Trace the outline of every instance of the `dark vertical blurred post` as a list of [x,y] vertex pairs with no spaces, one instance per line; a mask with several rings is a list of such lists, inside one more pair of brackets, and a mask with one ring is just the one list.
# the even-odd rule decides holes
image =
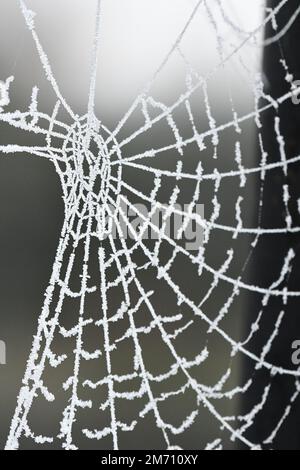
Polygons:
[[[243,413],[249,412],[254,405],[261,402],[265,386],[271,381],[272,387],[267,403],[255,419],[248,436],[253,441],[261,444],[267,439],[278,424],[295,391],[295,379],[277,375],[272,378],[269,371],[255,371],[254,386],[249,394],[244,397]],[[300,337],[300,300],[291,299],[286,306],[282,298],[270,299],[270,301],[265,309],[260,331],[251,344],[251,350],[260,355],[263,347],[274,330],[279,313],[285,309],[284,324],[267,357],[268,361],[289,369],[297,368],[292,362],[292,343]],[[289,290],[300,291],[300,234],[263,236],[259,243],[254,256],[252,273],[255,284],[268,287],[279,277],[284,261],[289,249],[294,249],[296,256],[290,278],[279,286],[282,290],[286,285]],[[284,66],[284,60],[295,81],[300,79],[300,17],[299,16],[286,34],[278,41],[264,48],[263,69],[265,80],[265,91],[275,99],[290,91],[291,86],[286,79],[287,72]],[[264,196],[264,206],[262,224],[264,228],[285,227],[286,209],[283,202],[283,185],[288,185],[290,196],[289,210],[293,220],[293,226],[300,226],[300,218],[298,204],[300,196],[300,164],[289,165],[286,176],[283,169],[267,172]],[[281,157],[275,129],[275,118],[280,117],[280,132],[284,138],[286,157],[290,159],[300,154],[300,105],[293,104],[290,99],[277,110],[273,109],[263,114],[261,119],[263,126],[261,130],[265,149],[268,154],[268,162],[279,162]],[[300,398],[292,404],[291,412],[280,428],[273,442],[265,443],[264,448],[287,449],[300,449]],[[291,17],[299,6],[299,0],[289,0],[276,17],[279,32],[287,25]],[[261,307],[261,297],[250,302],[250,322],[255,320]],[[276,34],[270,21],[264,33],[268,39]],[[245,377],[253,374],[253,364],[245,362]],[[280,0],[268,0],[268,7],[273,8],[279,5]]]

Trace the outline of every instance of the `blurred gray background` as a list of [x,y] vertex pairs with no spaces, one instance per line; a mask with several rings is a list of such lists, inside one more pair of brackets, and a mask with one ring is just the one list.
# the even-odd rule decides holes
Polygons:
[[[0,448],[4,446],[41,308],[44,292],[48,284],[63,219],[63,204],[59,180],[51,163],[37,157],[17,154],[0,157],[0,338],[7,343],[7,366],[0,366]],[[97,87],[96,114],[108,128],[112,130],[166,55],[196,3],[192,0],[103,0],[101,39]],[[79,0],[27,0],[26,5],[37,13],[35,20],[38,33],[64,97],[78,114],[86,113],[89,84],[90,53],[93,34],[96,2]],[[16,76],[10,91],[11,103],[8,110],[26,110],[29,103],[33,85],[39,86],[39,110],[51,114],[55,101],[49,82],[45,79],[38,55],[16,0],[0,0],[0,80],[12,75]],[[221,68],[208,80],[208,92],[214,119],[218,126],[232,119],[232,99],[239,117],[255,109],[251,78],[241,61],[246,62],[253,74],[260,69],[260,48],[250,45],[225,68]],[[192,23],[182,43],[182,49],[199,74],[205,77],[219,61],[215,32],[203,8]],[[154,84],[152,94],[168,105],[175,101],[184,90],[186,66],[175,53]],[[252,239],[233,240],[231,235],[220,233],[214,235],[207,251],[207,262],[218,269],[224,263],[227,249],[233,246],[236,252],[232,275],[238,276],[247,258]],[[235,168],[234,151],[236,136],[232,129],[221,134],[217,161],[212,161],[213,145],[207,140],[207,149],[200,154],[206,173],[217,167],[219,171]],[[192,449],[200,448],[219,435],[218,426],[203,409],[200,418],[178,443]],[[230,348],[217,338],[211,338],[209,342],[213,358],[203,372],[203,383],[214,384],[230,364]],[[225,1],[229,13],[249,31],[262,21],[262,1]],[[213,277],[203,276],[200,280],[188,263],[180,261],[177,280],[193,299],[201,300],[211,284]],[[152,418],[148,417],[139,429],[144,433],[127,433],[122,442],[124,448],[160,448],[162,443]],[[240,190],[238,180],[229,181],[220,189],[219,197],[222,207],[220,223],[235,225],[235,203]],[[126,147],[127,155],[133,155],[142,149],[162,146],[172,138],[162,125]],[[193,332],[184,336],[182,349],[188,357],[200,352],[207,341],[207,327],[199,321]],[[247,298],[241,294],[233,304],[226,328],[234,338],[242,338],[241,324]],[[1,122],[0,145],[11,143],[33,145],[38,141],[36,136],[16,131]],[[246,166],[253,164],[255,125],[252,121],[243,125],[240,139]],[[205,306],[207,314],[214,318],[232,291],[232,287],[220,284]],[[38,408],[33,418],[36,425],[42,421],[51,432],[56,430],[59,409],[51,404],[49,410]],[[210,129],[201,92],[194,94],[192,104],[199,131]],[[254,190],[256,182],[249,178],[245,192],[245,224],[251,220],[255,199]],[[126,178],[138,188],[150,188],[153,180],[132,170],[126,173]],[[185,168],[191,171],[198,165],[200,153],[196,145],[185,149]],[[183,107],[175,114],[182,137],[189,137],[192,133]],[[207,218],[211,215],[213,186],[208,184],[203,189],[200,202],[204,204]],[[173,309],[171,293],[160,291],[157,309]],[[162,360],[158,353],[160,338],[147,345],[154,366]],[[175,169],[177,156],[169,154],[157,164]],[[232,387],[240,383],[240,365],[238,359],[233,366]],[[160,199],[166,203],[175,184],[166,183]],[[141,123],[135,116],[123,131],[125,137]],[[234,402],[219,405],[227,412],[235,415],[238,404]],[[191,190],[187,185],[182,190],[182,201],[188,204]],[[226,45],[237,39],[233,32],[225,31]],[[61,384],[61,378],[55,373],[49,382],[58,388]],[[184,397],[178,415],[188,409],[189,397]],[[109,439],[99,442],[99,448],[111,446]],[[174,415],[174,406],[165,415]],[[228,449],[235,444],[227,442]],[[85,447],[94,445],[84,442]]]

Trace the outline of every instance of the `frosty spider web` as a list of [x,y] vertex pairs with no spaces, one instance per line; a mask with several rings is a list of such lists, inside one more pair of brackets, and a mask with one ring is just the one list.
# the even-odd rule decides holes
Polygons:
[[[33,88],[29,109],[25,111],[6,111],[13,88],[13,77],[1,83],[0,122],[43,138],[44,145],[1,145],[2,154],[28,153],[51,161],[60,179],[65,208],[65,216],[52,273],[5,449],[17,449],[29,443],[35,448],[61,447],[68,450],[89,446],[118,449],[132,446],[135,432],[153,433],[158,446],[171,450],[185,447],[192,429],[200,439],[196,448],[221,449],[237,443],[253,449],[271,446],[288,420],[300,392],[299,371],[292,367],[282,367],[268,358],[287,320],[285,313],[289,302],[300,297],[300,292],[288,288],[296,252],[290,248],[284,255],[270,285],[264,286],[246,280],[246,270],[261,240],[300,232],[300,227],[294,226],[289,207],[290,193],[286,178],[290,167],[300,161],[300,155],[287,156],[281,130],[280,109],[297,94],[287,62],[282,58],[288,88],[285,94],[275,98],[268,94],[260,74],[252,73],[240,55],[244,47],[261,45],[261,33],[270,22],[275,33],[266,43],[278,42],[298,17],[298,9],[283,30],[278,29],[276,18],[288,1],[282,0],[274,10],[267,10],[265,18],[256,30],[248,33],[232,22],[220,0],[197,2],[173,46],[153,77],[114,129],[110,131],[95,115],[95,101],[98,56],[101,45],[101,0],[97,2],[96,23],[87,114],[79,117],[63,97],[35,28],[35,14],[20,0],[20,7],[48,80],[56,96],[56,103],[51,114],[39,112],[37,87]],[[229,85],[228,92],[231,117],[225,124],[217,124],[212,110],[209,85],[217,71],[232,65],[235,60],[240,63],[253,92],[254,109],[246,114],[238,115]],[[196,15],[205,15],[215,36],[219,62],[206,76],[200,75],[190,62],[181,44]],[[291,395],[263,442],[255,442],[247,434],[271,398],[273,383],[277,376],[292,380]],[[168,105],[153,97],[152,87],[174,54],[180,57],[186,73],[185,90],[174,103]],[[265,227],[262,218],[265,182],[271,172],[279,172],[285,181],[282,185],[282,202],[285,214],[281,226]],[[242,313],[237,308],[243,293],[256,297],[259,307],[247,332],[231,329]],[[275,297],[281,304],[273,329],[268,333],[258,354],[251,346],[263,323],[266,311]],[[265,148],[262,118],[270,110],[275,112],[274,131],[278,144],[279,159],[271,162]],[[256,127],[261,162],[251,166],[242,138],[250,123]],[[188,250],[178,236],[191,221],[204,232],[204,239],[197,251]],[[256,403],[249,403],[247,414],[241,414],[234,402],[246,398],[262,373],[268,378]],[[57,420],[52,436],[40,431],[42,423],[36,419],[46,402]],[[249,196],[252,183],[259,184],[256,226],[252,227]],[[167,233],[166,224],[172,213],[182,217],[182,223],[174,237]],[[249,377],[235,382],[241,358],[251,363]],[[236,33],[234,45],[219,32],[225,27]],[[153,215],[157,209],[165,213],[161,225],[153,223]],[[204,217],[194,211],[200,200],[206,209]],[[209,421],[209,441],[204,443],[201,434]],[[152,208],[145,216],[138,203],[147,204]],[[150,228],[155,235],[154,240],[147,240],[145,234]],[[188,198],[188,209],[182,210],[178,204]],[[176,121],[184,115],[185,128],[181,129]],[[241,260],[240,251],[246,244],[247,256]],[[225,163],[221,155],[229,140]],[[138,226],[131,220],[133,216],[141,221]],[[136,115],[140,124],[133,131]],[[226,358],[220,365],[218,354]],[[228,205],[221,204],[226,194]]]

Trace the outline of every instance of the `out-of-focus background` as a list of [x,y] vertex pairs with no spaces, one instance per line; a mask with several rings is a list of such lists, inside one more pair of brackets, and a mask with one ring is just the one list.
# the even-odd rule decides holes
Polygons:
[[[0,448],[4,446],[43,301],[44,292],[48,284],[63,219],[63,203],[59,180],[51,163],[41,158],[23,154],[0,156],[0,337],[7,345],[7,366],[0,366]],[[179,35],[197,2],[193,0],[102,0],[101,39],[96,96],[96,114],[109,129],[113,130],[130,105],[159,67]],[[251,41],[223,67],[218,66],[221,54],[230,54],[236,45],[244,41],[233,28],[225,27],[217,2],[207,2],[218,24],[218,32],[227,50],[221,51],[212,19],[204,6],[200,8],[185,34],[180,47],[196,72],[206,78],[212,116],[218,126],[232,120],[232,107],[240,117],[254,110],[253,78],[261,67],[261,48]],[[64,98],[79,115],[86,113],[90,74],[90,54],[94,30],[96,0],[26,0],[26,6],[36,12],[36,29]],[[30,32],[27,28],[17,0],[0,0],[0,80],[14,75],[15,79],[11,86],[9,111],[28,109],[33,85],[39,86],[38,109],[50,115],[56,99],[46,78]],[[153,84],[151,95],[169,106],[184,92],[187,65],[176,50]],[[220,233],[213,238],[207,252],[208,263],[219,268],[225,260],[227,250],[234,245],[236,260],[232,269],[240,273],[247,258],[251,240],[232,240],[232,235]],[[221,0],[224,10],[236,26],[251,32],[263,21],[263,1]],[[217,164],[213,159],[214,148],[210,140],[201,155],[204,169],[210,171],[217,167],[219,171],[235,168],[234,158],[235,140],[232,129],[220,136]],[[197,449],[214,438],[217,427],[205,411],[180,444]],[[230,360],[230,351],[221,341],[212,339],[213,361],[204,373],[208,383],[224,374]],[[182,263],[178,282],[189,291],[191,298],[204,297],[213,279],[207,276],[201,282],[188,265]],[[219,193],[223,220],[229,225],[235,225],[235,201],[240,190],[239,181],[227,182]],[[162,126],[127,146],[126,152],[132,156],[142,149],[158,147],[168,143],[169,135]],[[243,125],[240,140],[246,165],[250,167],[255,159],[255,122],[251,120]],[[35,145],[37,136],[19,132],[7,125],[0,124],[0,144]],[[242,318],[246,308],[246,295],[240,295],[232,306],[227,328],[235,339],[241,336]],[[200,354],[208,331],[199,324],[193,334],[185,336],[183,350]],[[199,131],[210,129],[203,95],[199,91],[191,100]],[[232,286],[219,285],[206,306],[207,311],[214,318],[230,294]],[[199,148],[191,146],[185,150],[186,168],[193,169],[199,161]],[[180,109],[176,117],[182,137],[189,137],[190,127],[185,110]],[[126,448],[144,447],[146,435],[126,435],[123,443]],[[212,212],[213,186],[203,188],[202,200],[208,219]],[[146,430],[148,448],[159,448],[161,443],[150,420]],[[247,187],[248,221],[251,220],[256,184],[253,178]],[[133,171],[126,177],[139,188],[148,186],[146,177]],[[124,137],[140,125],[134,117],[124,130]],[[161,292],[160,306],[173,308],[168,295]],[[238,362],[233,369],[232,386],[240,383]],[[51,430],[57,424],[50,411],[45,415]],[[153,363],[159,362],[155,344],[150,345]],[[227,411],[235,414],[239,403],[233,400]],[[167,154],[165,165],[172,165],[172,154]],[[170,193],[166,183],[164,196],[167,202]],[[189,204],[189,188],[183,190]],[[54,385],[58,378],[54,375],[52,379]],[[174,408],[165,413],[174,414]],[[228,448],[235,445],[228,441]],[[188,397],[182,407],[187,406]]]

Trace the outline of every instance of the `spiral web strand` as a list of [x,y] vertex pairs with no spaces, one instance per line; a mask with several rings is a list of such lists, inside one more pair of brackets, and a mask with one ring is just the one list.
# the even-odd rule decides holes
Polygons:
[[[151,80],[112,132],[95,115],[95,94],[97,79],[97,61],[101,47],[101,0],[97,2],[96,23],[87,114],[79,117],[63,97],[35,28],[35,14],[20,0],[20,7],[43,67],[57,100],[52,113],[48,115],[38,111],[38,89],[34,86],[29,110],[8,112],[9,96],[13,91],[12,78],[3,84],[0,122],[44,138],[44,146],[1,145],[1,154],[24,153],[51,161],[60,179],[65,207],[65,216],[52,273],[7,441],[6,449],[19,449],[27,440],[36,448],[59,446],[68,450],[80,448],[84,439],[116,450],[125,446],[123,436],[132,434],[150,423],[162,448],[177,449],[188,444],[181,438],[193,428],[199,437],[208,419],[212,421],[209,443],[200,441],[198,446],[208,450],[227,448],[228,442],[241,444],[251,449],[270,447],[287,422],[300,392],[300,371],[273,363],[270,354],[287,319],[286,310],[290,301],[300,297],[300,291],[289,290],[288,283],[295,256],[293,249],[286,252],[270,286],[249,283],[244,275],[252,256],[262,239],[300,232],[300,227],[294,225],[289,210],[289,187],[285,183],[282,188],[282,201],[286,215],[281,227],[264,227],[262,217],[265,181],[269,173],[279,172],[286,176],[289,168],[300,161],[300,155],[287,156],[281,129],[280,108],[299,92],[292,84],[287,63],[282,61],[290,88],[283,96],[273,97],[267,94],[261,76],[256,73],[250,86],[253,93],[254,110],[240,116],[235,109],[230,89],[231,119],[224,124],[217,124],[210,101],[209,85],[217,71],[233,63],[245,46],[261,44],[261,33],[270,22],[275,32],[269,43],[279,40],[295,22],[298,10],[283,31],[278,30],[276,18],[288,1],[284,0],[273,10],[267,11],[263,22],[255,31],[247,32],[231,22],[221,0],[197,2],[177,40]],[[205,15],[217,39],[219,63],[207,76],[200,76],[186,57],[182,42],[196,15]],[[270,399],[274,380],[279,376],[293,381],[291,396],[264,442],[254,442],[247,434]],[[150,94],[153,84],[174,54],[180,56],[186,71],[185,91],[169,107]],[[175,213],[183,218],[179,231],[192,221],[203,233],[203,242],[197,251],[188,250],[177,238],[166,233],[166,221]],[[59,430],[50,436],[34,431],[33,413],[36,402],[45,401],[51,406],[58,400],[60,408]],[[244,293],[259,298],[259,307],[248,331],[230,332],[230,317],[240,315],[234,307]],[[259,331],[266,310],[275,297],[281,301],[280,312],[259,353],[253,351],[251,343]],[[264,143],[262,116],[270,110],[275,110],[274,132],[278,142],[279,160],[270,162]],[[249,164],[241,138],[249,123],[256,127],[260,156],[259,165]],[[250,403],[247,414],[241,414],[232,403],[241,400],[254,388],[260,372],[269,377],[256,403]],[[257,227],[250,226],[247,199],[250,181],[259,182]],[[226,42],[219,33],[219,21],[235,32],[236,42],[228,53]],[[240,361],[245,359],[251,364],[249,377],[238,384],[234,381]],[[212,244],[219,242],[225,247],[217,265],[210,262]],[[222,164],[221,156],[224,134],[232,140],[227,165]],[[150,136],[151,147],[135,153],[133,144],[143,135]],[[167,143],[157,147],[154,131],[159,128],[166,129]],[[230,204],[232,210],[223,213],[224,192],[235,186]],[[177,273],[182,270],[201,287],[191,290]],[[55,369],[61,379],[59,397],[52,391],[52,378]],[[184,136],[176,122],[177,112],[183,114],[189,135]],[[140,126],[126,135],[126,127],[134,115],[139,115]],[[161,208],[164,212],[162,226],[154,224],[151,215]],[[74,305],[74,324],[68,324],[66,303]],[[248,254],[240,265],[239,250],[246,239]],[[98,347],[92,349],[88,341],[90,331],[96,334]],[[189,193],[188,209],[183,210],[177,203]],[[205,217],[194,212],[198,201],[204,203]],[[196,332],[198,339],[195,351],[186,345]],[[216,348],[220,348],[226,359],[219,368]],[[143,237],[150,228],[155,235],[155,242],[151,243]],[[143,214],[137,203],[151,205],[150,214]],[[128,216],[128,210],[142,221],[137,227]],[[162,189],[168,187],[167,206],[161,200]],[[201,117],[193,102],[195,95],[201,104]],[[211,304],[211,299],[217,296],[222,299],[222,305]],[[62,110],[67,113],[70,123],[59,118]],[[196,160],[188,162],[190,151],[196,152]],[[245,63],[241,65],[249,80],[251,75]],[[89,364],[98,364],[89,378]],[[107,220],[113,221],[116,231],[115,237]],[[200,131],[199,118],[209,127]],[[139,187],[138,180],[143,177],[148,183]],[[161,366],[153,357],[161,354]],[[216,375],[207,373],[215,365]],[[167,307],[160,300],[163,291]]]

